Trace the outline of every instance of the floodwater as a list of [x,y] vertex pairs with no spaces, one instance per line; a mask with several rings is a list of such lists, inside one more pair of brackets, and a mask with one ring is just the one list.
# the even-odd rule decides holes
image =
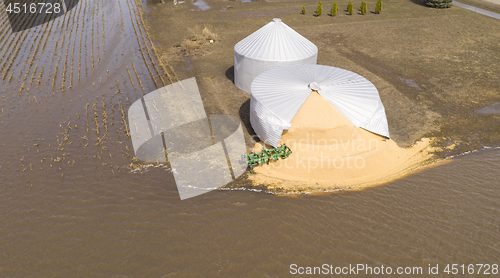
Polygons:
[[188,64],[188,66],[184,69],[187,71],[189,71],[193,69],[194,67],[191,63],[191,61],[189,57],[187,56],[185,56],[185,57],[181,59],[185,60]]
[[215,191],[181,202],[171,173],[164,167],[151,167],[145,170],[132,172],[129,167],[133,155],[126,124],[122,119],[130,104],[158,87],[176,80],[175,74],[160,78],[150,43],[140,25],[136,2],[128,0],[113,1],[83,0],[71,12],[76,16],[62,16],[42,26],[12,34],[5,15],[1,14],[0,107],[0,178],[0,277],[290,277],[290,265],[306,266],[365,264],[370,266],[423,267],[425,274],[429,265],[439,264],[441,277],[446,264],[498,264],[500,256],[500,181],[500,150],[487,150],[458,157],[446,164],[428,168],[386,185],[359,191],[291,196],[278,196],[262,192],[244,191]]
[[480,109],[475,111],[476,113],[481,114],[500,114],[500,102],[496,102],[498,103],[495,103],[490,106],[484,107]]
[[207,10],[211,8],[205,1],[201,0],[195,0],[197,1],[192,1],[192,5],[193,5],[197,7],[197,9],[192,9],[189,11],[203,11]]

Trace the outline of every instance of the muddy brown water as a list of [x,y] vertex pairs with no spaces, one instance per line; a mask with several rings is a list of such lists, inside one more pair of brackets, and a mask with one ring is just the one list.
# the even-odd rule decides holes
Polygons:
[[[3,181],[0,224],[1,267],[0,272],[1,277],[164,277],[290,277],[290,265],[307,266],[365,264],[373,266],[408,267],[425,267],[438,264],[443,268],[447,264],[495,264],[500,256],[499,186],[500,150],[479,152],[454,159],[451,163],[427,169],[386,185],[361,191],[290,197],[283,197],[260,192],[238,191],[214,191],[196,198],[180,201],[175,186],[168,180],[166,170],[157,169],[141,174],[94,175],[91,167],[80,169],[65,181],[32,177],[23,181],[16,181],[2,169]],[[23,182],[34,182],[33,188],[25,187]]]
[[74,10],[75,18],[63,16],[42,26],[12,35],[4,18],[0,25],[5,35],[0,41],[0,78],[1,98],[0,127],[0,277],[290,277],[290,265],[305,266],[367,264],[371,266],[422,267],[439,264],[442,271],[446,264],[500,264],[499,181],[500,150],[487,150],[458,157],[446,164],[426,169],[385,185],[360,191],[288,196],[278,196],[259,191],[237,190],[214,191],[196,198],[180,201],[171,173],[164,167],[152,167],[140,172],[131,172],[131,146],[120,110],[163,83],[157,74],[147,38],[143,38],[135,1],[81,1]]

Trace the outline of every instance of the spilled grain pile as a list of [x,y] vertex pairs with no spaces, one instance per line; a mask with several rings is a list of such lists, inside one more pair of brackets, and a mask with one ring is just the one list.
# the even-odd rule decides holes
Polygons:
[[[255,183],[272,183],[276,187],[294,191],[308,190],[317,191],[345,188],[355,188],[382,183],[402,175],[424,163],[429,157],[427,150],[428,140],[422,141],[408,149],[400,148],[393,140],[386,140],[380,136],[356,127],[331,104],[314,91],[313,91],[292,121],[292,128],[284,132],[280,142],[289,146],[293,152],[288,159],[270,163],[261,167],[256,167],[256,174],[250,176]],[[254,151],[258,151],[263,147],[260,143],[255,146]]]

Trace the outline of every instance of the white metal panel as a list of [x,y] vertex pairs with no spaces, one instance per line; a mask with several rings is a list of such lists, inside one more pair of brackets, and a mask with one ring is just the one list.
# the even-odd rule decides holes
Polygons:
[[[291,126],[291,122],[311,92],[310,85],[319,86],[318,93],[333,105],[348,119],[356,126],[389,138],[388,126],[383,105],[375,86],[365,78],[355,73],[338,68],[318,65],[292,65],[269,70],[260,75],[251,84],[251,123],[260,139],[269,144],[276,146],[286,125]],[[271,114],[278,123],[273,128],[272,121],[265,121],[265,116]]]
[[298,60],[288,61],[281,61],[277,62],[273,61],[265,61],[248,58],[239,55],[235,52],[235,62],[234,71],[235,85],[240,89],[246,92],[250,92],[251,83],[257,76],[266,71],[278,67],[291,65],[310,64],[317,64],[317,54],[310,57]]

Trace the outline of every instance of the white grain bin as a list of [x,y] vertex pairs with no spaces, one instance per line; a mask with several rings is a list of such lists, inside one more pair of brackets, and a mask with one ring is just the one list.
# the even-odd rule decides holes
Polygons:
[[250,87],[252,82],[258,75],[267,70],[281,66],[300,64],[317,64],[318,47],[282,22],[279,18],[275,19],[236,44],[234,48],[234,81],[236,86],[240,89],[246,92],[250,92]]
[[252,82],[251,87],[250,121],[254,130],[261,140],[268,144],[276,147],[279,143],[283,130],[291,129],[291,122],[312,91],[316,91],[339,111],[355,126],[383,136],[389,138],[389,133],[385,110],[375,86],[365,78],[355,73],[340,68],[318,65],[291,65],[268,70],[260,75]]

